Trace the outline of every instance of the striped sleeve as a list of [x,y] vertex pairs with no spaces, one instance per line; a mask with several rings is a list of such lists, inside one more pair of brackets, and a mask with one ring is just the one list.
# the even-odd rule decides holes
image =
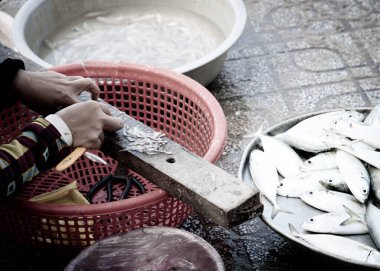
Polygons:
[[71,152],[67,145],[63,140],[57,129],[46,120],[42,118],[38,118],[23,129],[22,133],[8,144],[4,144],[0,146],[0,201],[15,194],[22,187],[25,182],[31,181],[33,177],[55,165]]

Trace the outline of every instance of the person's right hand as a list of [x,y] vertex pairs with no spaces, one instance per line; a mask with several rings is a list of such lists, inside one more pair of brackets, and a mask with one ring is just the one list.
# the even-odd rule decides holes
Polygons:
[[106,105],[95,101],[87,101],[74,104],[61,110],[56,113],[67,125],[72,133],[73,141],[73,147],[84,147],[90,149],[99,149],[104,139],[104,131],[116,131],[123,128],[123,121],[118,118],[112,117],[110,112]]
[[91,94],[92,100],[98,100],[100,93],[100,88],[89,78],[84,78],[80,76],[68,76],[52,71],[36,72],[19,70],[13,82],[13,91],[22,102],[30,109],[40,114],[44,115],[56,112],[59,107],[65,107],[80,102],[78,95],[84,91],[89,91]]

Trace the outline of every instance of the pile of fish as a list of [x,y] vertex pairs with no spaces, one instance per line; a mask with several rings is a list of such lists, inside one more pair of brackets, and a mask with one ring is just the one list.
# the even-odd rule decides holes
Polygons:
[[[348,262],[353,260],[370,264],[376,266],[380,266],[380,116],[380,103],[368,112],[363,113],[353,110],[343,110],[324,113],[310,117],[299,122],[285,132],[272,136],[263,134],[262,126],[253,136],[258,138],[261,143],[261,148],[257,148],[251,151],[249,158],[249,170],[255,185],[272,206],[271,218],[274,219],[279,211],[294,215],[291,210],[282,209],[276,201],[277,196],[297,198],[324,213],[306,219],[302,224],[303,233],[298,233],[293,225],[289,224],[290,231],[294,237],[305,242],[316,249],[345,258]],[[368,232],[377,248],[353,240],[341,235],[367,234]]]
[[177,8],[169,4],[156,5],[154,1],[146,1],[141,4],[134,4],[124,1],[125,5],[120,4],[113,7],[104,7],[98,10],[94,10],[73,18],[70,22],[62,24],[51,32],[42,44],[39,54],[46,61],[54,65],[61,65],[80,61],[84,59],[123,60],[135,63],[141,63],[173,69],[200,59],[211,52],[221,44],[225,38],[222,31],[210,20],[184,8]]

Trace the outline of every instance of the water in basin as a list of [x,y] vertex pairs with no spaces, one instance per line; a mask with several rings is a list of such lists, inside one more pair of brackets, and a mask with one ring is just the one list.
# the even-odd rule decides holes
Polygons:
[[39,56],[52,65],[57,65],[91,59],[96,60],[127,61],[159,66],[169,68],[175,68],[192,62],[211,52],[222,43],[225,38],[221,29],[212,21],[201,15],[181,8],[156,5],[126,5],[89,11],[74,19],[61,25],[52,31],[42,43],[39,52]]

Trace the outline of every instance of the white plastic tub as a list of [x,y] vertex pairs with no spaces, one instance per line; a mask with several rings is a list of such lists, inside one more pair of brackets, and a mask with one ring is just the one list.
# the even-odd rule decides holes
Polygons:
[[[48,68],[54,65],[41,58],[38,53],[42,43],[48,36],[60,26],[71,21],[87,12],[101,8],[123,5],[157,5],[183,9],[187,12],[195,13],[206,18],[218,27],[222,32],[224,37],[214,49],[201,57],[188,63],[182,63],[176,67],[171,68],[177,72],[186,74],[204,85],[208,84],[215,78],[222,68],[228,51],[241,35],[245,25],[246,19],[246,10],[243,1],[239,0],[163,0],[159,1],[147,0],[111,0],[107,1],[95,0],[78,1],[72,0],[29,0],[19,11],[15,17],[13,28],[13,36],[14,42],[17,48],[22,54],[41,65]],[[116,55],[114,60],[131,61],[128,59],[120,59]]]

